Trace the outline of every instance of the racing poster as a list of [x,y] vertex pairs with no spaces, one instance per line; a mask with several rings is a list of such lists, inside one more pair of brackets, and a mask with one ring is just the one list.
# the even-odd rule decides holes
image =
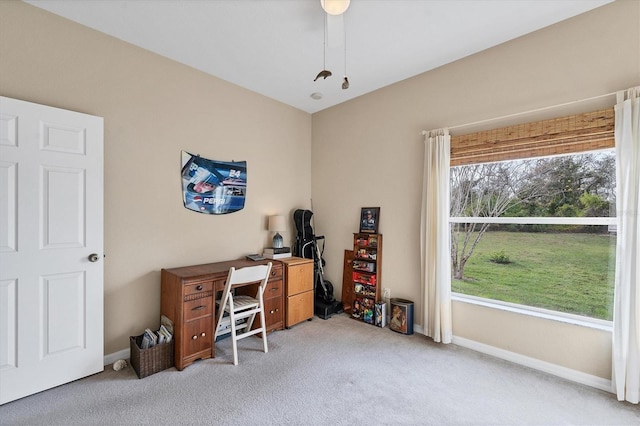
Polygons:
[[227,162],[211,160],[182,151],[182,173],[183,200],[185,208],[204,214],[226,214],[235,212],[244,209],[247,177],[246,172],[246,161],[240,162]]

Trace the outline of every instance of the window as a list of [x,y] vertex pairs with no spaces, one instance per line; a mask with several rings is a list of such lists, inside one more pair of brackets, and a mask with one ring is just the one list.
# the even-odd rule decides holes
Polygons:
[[566,155],[463,165],[451,167],[451,211],[450,216],[451,238],[452,292],[606,320],[612,320],[612,309],[616,239],[615,218],[615,151],[605,150],[571,153]]
[[556,118],[451,137],[451,227],[452,291],[463,294],[606,320],[612,320],[612,309],[616,236],[615,193],[614,111],[609,109]]

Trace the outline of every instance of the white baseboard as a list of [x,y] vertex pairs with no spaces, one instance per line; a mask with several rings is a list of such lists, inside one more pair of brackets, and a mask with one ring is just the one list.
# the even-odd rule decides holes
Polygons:
[[105,355],[103,360],[104,366],[106,366],[112,364],[116,361],[122,359],[129,359],[130,357],[130,349],[123,349],[123,350],[109,354]]
[[544,372],[569,380],[605,391],[613,393],[612,381],[600,377],[550,363],[498,348],[464,338],[454,336],[452,342],[457,345],[521,365]]

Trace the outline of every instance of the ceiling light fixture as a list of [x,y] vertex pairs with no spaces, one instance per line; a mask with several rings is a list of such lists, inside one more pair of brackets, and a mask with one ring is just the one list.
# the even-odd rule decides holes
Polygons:
[[344,13],[348,8],[350,4],[350,0],[320,0],[321,5],[323,9],[327,14],[334,15],[340,15]]

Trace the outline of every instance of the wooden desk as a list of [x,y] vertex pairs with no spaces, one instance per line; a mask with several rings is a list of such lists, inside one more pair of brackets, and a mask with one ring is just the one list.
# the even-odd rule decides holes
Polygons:
[[[267,264],[269,260],[255,261],[241,259],[235,260],[161,270],[161,313],[174,322],[175,367],[180,371],[197,360],[215,357],[215,345],[213,338],[217,318],[215,306],[216,293],[223,291],[230,267],[240,268],[260,264]],[[284,329],[283,288],[283,264],[278,261],[272,261],[271,275],[264,293],[265,319],[268,332]],[[258,285],[251,285],[237,290],[255,297]]]

